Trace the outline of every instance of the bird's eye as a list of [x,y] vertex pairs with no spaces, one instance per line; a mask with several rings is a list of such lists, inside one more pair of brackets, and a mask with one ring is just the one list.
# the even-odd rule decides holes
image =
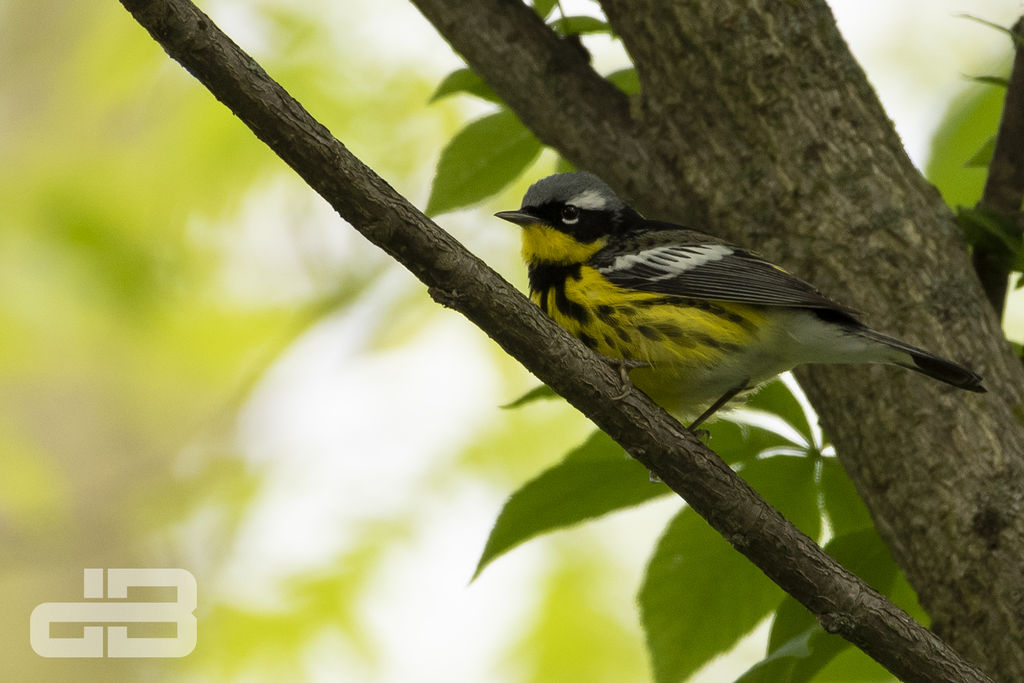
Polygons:
[[566,224],[573,224],[579,221],[580,210],[576,206],[569,204],[564,207],[562,211],[562,222]]

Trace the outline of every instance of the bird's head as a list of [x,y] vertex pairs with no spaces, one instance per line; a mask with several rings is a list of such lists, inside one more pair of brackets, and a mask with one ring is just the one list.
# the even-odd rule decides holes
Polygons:
[[584,262],[606,244],[608,237],[640,217],[614,194],[611,188],[596,176],[585,172],[553,174],[540,180],[530,187],[524,197],[520,210],[497,212],[495,216],[520,225],[523,229],[523,258],[529,263],[571,264]]

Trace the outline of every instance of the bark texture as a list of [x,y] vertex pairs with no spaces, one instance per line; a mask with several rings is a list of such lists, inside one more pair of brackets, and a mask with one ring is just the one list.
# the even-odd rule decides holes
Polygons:
[[600,87],[573,40],[557,40],[523,4],[501,0],[412,0],[453,46],[544,141],[556,147],[579,167],[599,174],[631,203],[653,217],[687,223],[762,252],[839,300],[860,310],[869,325],[969,365],[985,376],[989,394],[971,395],[892,368],[810,368],[799,374],[843,463],[941,635],[1004,680],[1024,680],[1024,428],[1024,372],[1003,335],[973,271],[961,233],[939,195],[913,167],[871,87],[838,32],[824,1],[738,0],[710,3],[655,0],[602,0],[602,6],[638,69],[643,92],[626,105],[623,94]]

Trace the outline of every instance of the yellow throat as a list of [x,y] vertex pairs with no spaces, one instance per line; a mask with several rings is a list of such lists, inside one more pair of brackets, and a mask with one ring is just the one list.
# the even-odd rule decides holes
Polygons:
[[540,223],[522,226],[522,258],[528,263],[547,263],[565,265],[585,262],[606,244],[606,238],[601,238],[589,243],[583,243],[560,231]]

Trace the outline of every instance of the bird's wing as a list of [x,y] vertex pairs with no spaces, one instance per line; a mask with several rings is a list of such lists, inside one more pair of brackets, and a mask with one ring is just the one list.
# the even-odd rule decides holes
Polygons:
[[830,310],[851,316],[855,312],[827,298],[811,285],[753,254],[724,243],[708,242],[666,242],[660,239],[645,245],[643,241],[633,242],[627,249],[603,250],[590,262],[602,275],[615,284],[637,290],[689,298],[716,300],[773,306],[784,306]]

